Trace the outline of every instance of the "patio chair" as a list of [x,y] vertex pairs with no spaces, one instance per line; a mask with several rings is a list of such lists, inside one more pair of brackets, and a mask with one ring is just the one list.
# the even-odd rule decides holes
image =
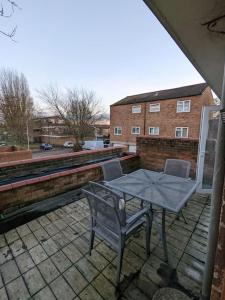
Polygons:
[[[95,234],[109,243],[114,250],[118,252],[118,260],[116,281],[117,285],[119,284],[122,265],[123,254],[126,240],[133,234],[144,224],[146,224],[146,248],[147,256],[150,256],[150,245],[151,223],[149,208],[145,208],[131,215],[127,214],[125,207],[125,201],[121,198],[119,194],[100,184],[92,182],[90,182],[88,189],[81,189],[86,196],[89,204],[91,217],[90,239],[89,250],[90,255],[93,248]],[[146,220],[142,217],[146,216]]]
[[[164,169],[164,173],[168,175],[173,175],[179,177],[185,178],[189,178],[190,173],[191,165],[190,161],[183,160],[177,159],[167,159],[165,165]],[[187,222],[184,216],[182,210],[180,213],[182,216],[186,224],[187,224]],[[177,215],[177,219],[179,219],[179,215]]]
[[107,161],[101,164],[104,178],[104,181],[110,181],[117,178],[124,176],[122,169],[121,164],[119,159],[115,159],[113,160]]
[[[108,181],[110,181],[126,175],[126,174],[123,173],[121,164],[119,159],[115,159],[113,160],[107,161],[101,164],[102,169],[104,178],[103,184]],[[118,193],[119,193],[121,197],[125,199],[125,201],[128,201],[134,198],[133,196],[127,195],[128,194],[123,195],[123,193],[117,192]],[[143,207],[143,202],[142,205]]]
[[167,159],[165,165],[164,169],[164,173],[168,175],[172,175],[184,178],[188,178],[190,173],[191,164],[190,161],[175,159]]

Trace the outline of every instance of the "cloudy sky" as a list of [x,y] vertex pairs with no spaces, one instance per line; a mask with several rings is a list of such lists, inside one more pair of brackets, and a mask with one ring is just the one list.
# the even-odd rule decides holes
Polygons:
[[62,1],[48,0],[16,0],[21,8],[9,19],[0,19],[0,29],[8,31],[15,25],[17,25],[16,43],[0,35],[1,54],[0,59],[0,67],[10,67],[24,73],[28,80],[33,97],[38,101],[36,90],[51,83],[56,83],[62,87],[82,87],[94,90],[101,99],[106,109],[112,103],[128,95],[146,92],[202,82],[203,80],[150,11],[141,0],[66,0]]

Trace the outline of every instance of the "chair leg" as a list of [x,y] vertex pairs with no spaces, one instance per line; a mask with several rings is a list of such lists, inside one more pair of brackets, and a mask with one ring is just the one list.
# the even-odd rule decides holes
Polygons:
[[188,224],[188,222],[187,222],[185,217],[182,211],[180,213],[182,217],[184,220],[185,224]]
[[91,252],[93,248],[95,233],[95,231],[91,229],[90,235],[89,250],[89,255],[91,255]]
[[152,212],[151,210],[150,214],[146,215],[146,251],[147,259],[150,255],[150,242],[151,236],[152,220]]
[[120,281],[120,277],[122,266],[123,256],[125,243],[124,238],[122,238],[121,245],[121,246],[118,252],[118,260],[117,271],[116,284],[119,285]]
[[164,255],[165,259],[164,257],[165,262],[168,262],[168,256],[167,245],[166,238],[165,223],[165,209],[163,209],[162,216],[162,233],[161,231],[162,237],[162,243],[164,251]]
[[176,220],[180,220],[180,215],[181,215],[186,225],[187,224],[189,223],[187,222],[185,217],[182,211],[182,209],[179,214],[176,216]]

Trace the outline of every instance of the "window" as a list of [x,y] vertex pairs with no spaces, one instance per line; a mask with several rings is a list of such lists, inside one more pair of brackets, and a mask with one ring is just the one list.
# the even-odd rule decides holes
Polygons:
[[190,112],[191,100],[185,100],[183,101],[177,101],[177,110],[178,114],[180,112]]
[[159,127],[149,127],[149,135],[159,135]]
[[122,127],[115,127],[114,130],[114,135],[122,135]]
[[131,133],[134,134],[140,134],[140,127],[132,127],[131,129]]
[[150,104],[149,111],[152,112],[159,112],[160,110],[160,104],[158,103],[156,104]]
[[175,136],[177,138],[187,138],[188,136],[188,127],[176,127]]
[[137,105],[139,106],[132,106],[132,113],[141,113],[141,105]]

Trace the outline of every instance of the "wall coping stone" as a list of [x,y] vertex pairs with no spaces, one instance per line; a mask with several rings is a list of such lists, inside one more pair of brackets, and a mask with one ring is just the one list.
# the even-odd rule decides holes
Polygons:
[[136,138],[138,139],[155,140],[162,141],[167,141],[165,142],[172,141],[189,142],[199,142],[199,139],[183,138],[174,138],[176,137],[172,138],[165,137],[149,136],[141,135]]
[[46,161],[52,161],[56,160],[60,158],[66,158],[71,157],[82,156],[88,154],[92,154],[102,152],[106,152],[110,150],[117,149],[122,149],[125,147],[118,146],[116,147],[111,147],[94,150],[85,150],[73,153],[60,154],[58,155],[48,156],[40,158],[35,158],[23,160],[15,161],[0,163],[0,168],[14,166],[24,164],[28,164],[41,162]]
[[[95,163],[93,164],[88,165],[81,167],[80,167],[70,170],[59,172],[53,174],[25,180],[17,182],[10,184],[0,186],[0,192],[16,189],[20,187],[26,186],[34,184],[41,182],[47,181],[55,178],[62,177],[81,172],[95,168],[99,168],[101,165],[101,163]],[[118,158],[122,161],[135,157],[137,157],[137,155],[135,154],[131,154],[120,158]],[[90,151],[97,151],[95,150],[87,150]],[[121,148],[122,147],[117,147],[119,148]],[[115,148],[117,148],[116,147],[112,147]],[[110,148],[105,148],[108,149]]]

